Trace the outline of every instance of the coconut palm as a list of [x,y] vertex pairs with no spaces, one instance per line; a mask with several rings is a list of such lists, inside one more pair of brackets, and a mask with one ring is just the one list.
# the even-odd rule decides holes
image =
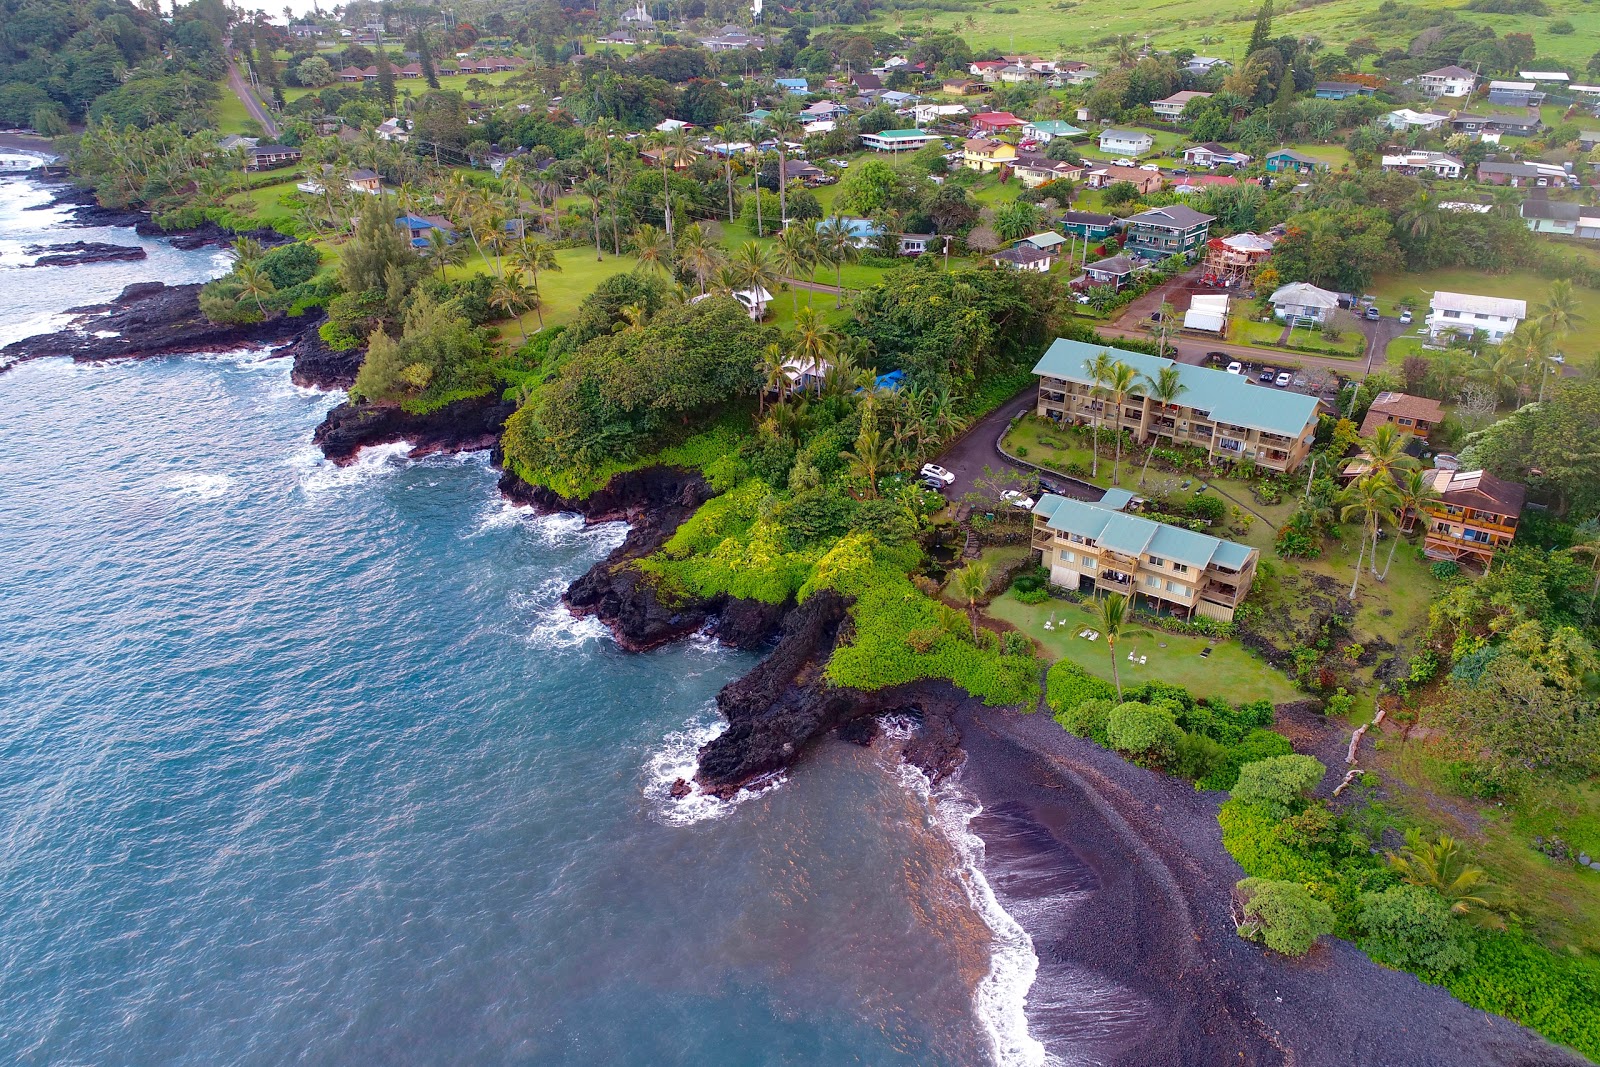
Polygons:
[[[1104,396],[1104,385],[1110,376],[1112,366],[1117,362],[1107,350],[1103,350],[1090,359],[1085,360],[1084,367],[1091,384],[1091,395],[1098,399]],[[1091,477],[1098,477],[1098,435],[1103,407],[1102,402],[1098,408],[1091,405],[1093,433]]]
[[1111,593],[1098,598],[1096,605],[1096,619],[1097,625],[1106,641],[1111,663],[1111,667],[1119,703],[1123,700],[1118,669],[1116,646],[1124,625],[1128,603],[1128,596],[1118,593]]
[[1341,522],[1359,520],[1364,528],[1349,599],[1353,602],[1357,591],[1362,564],[1369,542],[1375,557],[1377,549],[1377,537],[1381,523],[1392,516],[1397,497],[1393,482],[1386,476],[1364,475],[1345,489],[1339,496]]
[[781,218],[784,222],[788,221],[786,190],[786,169],[788,142],[802,134],[802,128],[790,102],[786,100],[777,112],[768,118],[767,124],[776,140],[779,157],[778,182],[780,201]]
[[823,221],[817,228],[816,246],[821,260],[833,266],[836,271],[836,309],[842,307],[842,265],[859,259],[860,252],[850,228],[840,216],[836,215]]
[[793,332],[795,353],[800,365],[814,374],[818,374],[823,363],[837,353],[837,336],[818,312],[810,306],[799,310],[795,317]]
[[864,483],[866,496],[869,500],[878,498],[878,478],[893,464],[893,450],[891,444],[883,439],[874,419],[867,417],[872,409],[868,408],[852,450],[841,453],[850,475]]
[[543,272],[558,272],[562,269],[553,247],[540,238],[524,238],[512,254],[513,263],[518,271],[529,275],[534,293],[533,306],[538,316],[540,330],[544,328],[542,316],[542,300],[539,295],[539,275]]
[[1490,902],[1484,895],[1491,887],[1488,874],[1481,868],[1468,862],[1466,854],[1451,836],[1442,833],[1429,842],[1418,828],[1412,828],[1406,832],[1406,846],[1397,852],[1385,852],[1386,860],[1404,882],[1431,890],[1448,902],[1452,914],[1492,922],[1489,914]]
[[1571,280],[1563,278],[1552,281],[1545,304],[1535,306],[1535,312],[1539,320],[1547,326],[1554,338],[1560,339],[1585,322],[1585,317],[1578,310],[1578,303]]
[[1104,387],[1115,409],[1115,455],[1112,480],[1114,486],[1119,484],[1120,461],[1123,442],[1122,426],[1123,418],[1123,405],[1130,392],[1138,383],[1138,373],[1129,365],[1119,360],[1113,363],[1105,383]]
[[649,223],[638,226],[632,237],[634,253],[642,265],[652,270],[663,272],[668,272],[671,251],[667,236],[662,229]]
[[[805,226],[796,225],[788,227],[781,232],[772,248],[774,263],[778,271],[784,276],[792,280],[810,272],[817,259],[815,230]],[[797,289],[791,283],[792,310],[798,314],[798,300]]]
[[438,267],[442,283],[446,280],[446,266],[460,265],[465,259],[467,251],[466,247],[453,239],[450,234],[438,227],[428,229],[427,242],[419,251],[422,257]]
[[1591,559],[1593,582],[1587,615],[1592,619],[1597,595],[1600,595],[1600,524],[1593,520],[1588,520],[1575,528],[1574,541],[1569,550],[1574,556],[1585,556]]
[[1394,424],[1386,423],[1379,426],[1368,440],[1363,444],[1367,467],[1363,474],[1392,478],[1398,470],[1415,466],[1417,461],[1405,452],[1411,433],[1400,431]]
[[685,228],[677,243],[677,257],[695,277],[701,294],[706,293],[708,280],[721,264],[721,249],[708,231],[696,221]]
[[740,288],[753,290],[752,296],[757,302],[755,306],[759,307],[759,298],[763,290],[769,293],[780,286],[782,275],[775,262],[775,257],[763,246],[754,241],[747,241],[733,252],[730,266],[740,283]]
[[[1425,505],[1439,496],[1428,473],[1419,469],[1408,469],[1400,472],[1398,477],[1394,479],[1399,522],[1403,524],[1405,514],[1421,516]],[[1400,539],[1398,529],[1380,577],[1379,581],[1386,581]]]
[[1549,328],[1539,319],[1531,319],[1521,322],[1500,344],[1501,358],[1508,359],[1518,368],[1519,393],[1525,395],[1528,391],[1528,376],[1536,371],[1539,375],[1541,400],[1544,375],[1549,365],[1551,353],[1551,336]]
[[276,290],[274,284],[262,269],[258,259],[238,261],[233,272],[235,280],[239,287],[238,294],[239,298],[250,298],[257,304],[258,310],[264,317],[266,315],[263,299],[273,294]]
[[[1168,366],[1160,369],[1156,378],[1144,377],[1143,382],[1148,398],[1164,409],[1173,406],[1181,395],[1189,389],[1181,380],[1181,373],[1176,366]],[[1145,484],[1149,462],[1155,448],[1154,441],[1146,454],[1139,481],[1141,487]]]
[[967,612],[973,639],[976,643],[978,632],[978,618],[977,603],[986,594],[990,576],[990,566],[986,561],[974,560],[955,572],[951,577],[951,589],[964,604]]
[[1520,379],[1518,374],[1520,363],[1518,357],[1509,351],[1489,351],[1480,355],[1473,370],[1473,377],[1491,389],[1497,397],[1516,399],[1520,390]]
[[490,306],[503,312],[506,318],[515,318],[524,344],[527,344],[527,334],[520,315],[531,306],[535,298],[533,290],[515,276],[504,276],[492,279],[488,302]]
[[756,366],[757,373],[762,377],[762,387],[759,398],[759,413],[765,415],[766,399],[769,394],[775,393],[779,404],[783,402],[791,385],[788,357],[778,343],[772,342],[764,346]]
[[713,128],[719,138],[722,145],[722,155],[725,174],[727,212],[729,223],[733,222],[735,217],[732,172],[733,152],[732,147],[734,132],[734,127],[730,125],[718,125]]
[[609,188],[603,179],[595,176],[582,181],[577,190],[590,200],[592,220],[597,262],[603,260],[603,253],[600,238],[601,232],[599,210],[601,202]]

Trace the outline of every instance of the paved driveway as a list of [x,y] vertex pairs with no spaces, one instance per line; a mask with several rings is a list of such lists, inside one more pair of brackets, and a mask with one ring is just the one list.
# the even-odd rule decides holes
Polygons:
[[[981,420],[933,461],[956,475],[955,481],[944,494],[948,500],[957,501],[974,489],[986,466],[996,470],[1011,469],[1034,475],[1033,468],[1012,461],[998,451],[997,442],[1015,416],[1034,407],[1038,393],[1036,386],[1030,386],[1001,405]],[[1101,489],[1074,481],[1068,481],[1061,485],[1067,495],[1091,501],[1099,500],[1103,493]],[[1060,483],[1062,479],[1051,477],[1052,482]]]

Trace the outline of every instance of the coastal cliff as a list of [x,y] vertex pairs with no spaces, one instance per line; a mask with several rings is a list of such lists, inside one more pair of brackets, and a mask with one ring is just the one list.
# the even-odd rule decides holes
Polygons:
[[453,402],[437,410],[421,414],[409,414],[397,405],[346,401],[331,410],[313,433],[313,441],[328,459],[339,466],[354,462],[361,448],[404,440],[413,444],[413,456],[444,452],[463,452],[493,448],[515,404],[492,393]]

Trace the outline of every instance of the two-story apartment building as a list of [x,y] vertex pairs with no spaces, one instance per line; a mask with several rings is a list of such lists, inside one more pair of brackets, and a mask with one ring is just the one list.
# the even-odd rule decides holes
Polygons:
[[1015,146],[1003,141],[980,137],[972,137],[963,142],[962,151],[962,165],[966,168],[982,173],[997,170],[1013,162],[1017,157],[1017,150]]
[[1174,255],[1187,255],[1204,246],[1208,236],[1209,223],[1215,218],[1181,204],[1174,204],[1150,209],[1127,218],[1128,238],[1125,247],[1128,252],[1147,258],[1163,258]]
[[[1311,448],[1317,421],[1317,398],[1299,393],[1254,385],[1244,376],[1180,363],[1150,355],[1057,338],[1032,369],[1041,378],[1036,413],[1043,418],[1087,424],[1097,420],[1110,427],[1128,429],[1139,442],[1160,438],[1205,449],[1211,456],[1234,460],[1248,459],[1267,469],[1292,472],[1302,466]],[[1100,394],[1087,367],[1102,351],[1134,368],[1140,382],[1119,408]],[[1153,380],[1167,367],[1176,367],[1185,390],[1176,404],[1164,406],[1145,397],[1145,378]]]
[[1525,498],[1525,488],[1520,484],[1500,479],[1483,471],[1434,470],[1427,473],[1439,497],[1424,505],[1422,520],[1426,523],[1424,549],[1428,558],[1490,565],[1496,550],[1511,545]]
[[1189,90],[1177,91],[1166,98],[1151,101],[1150,106],[1156,115],[1164,121],[1175,122],[1179,120],[1190,100],[1210,98],[1211,93]]
[[1131,492],[1112,489],[1096,504],[1046,493],[1035,506],[1032,543],[1053,584],[1072,590],[1123,594],[1155,610],[1166,609],[1187,619],[1196,615],[1229,622],[1252,585],[1260,553],[1252,547],[1148,519],[1123,511],[1132,501]]
[[914,129],[884,130],[874,134],[863,134],[859,137],[863,146],[880,152],[916,151],[936,139],[933,135],[921,130]]
[[1527,315],[1526,301],[1520,299],[1500,298],[1438,291],[1433,294],[1426,323],[1431,340],[1445,341],[1452,335],[1469,338],[1480,331],[1491,342],[1498,343],[1508,336]]
[[1112,215],[1076,210],[1069,210],[1064,213],[1059,225],[1063,233],[1092,240],[1102,240],[1115,232],[1120,226],[1120,220]]
[[1449,65],[1419,75],[1416,80],[1419,90],[1426,95],[1436,97],[1465,98],[1470,96],[1477,83],[1478,76],[1472,71],[1456,65]]

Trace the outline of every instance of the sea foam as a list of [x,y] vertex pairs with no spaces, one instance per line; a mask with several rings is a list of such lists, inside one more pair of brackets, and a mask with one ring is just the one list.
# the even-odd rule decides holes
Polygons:
[[[645,765],[646,782],[643,791],[653,818],[668,825],[685,826],[722,818],[732,814],[738,805],[786,782],[787,776],[781,773],[765,776],[743,788],[729,801],[703,791],[694,778],[698,771],[698,754],[702,748],[727,730],[728,724],[716,710],[714,701],[684,722],[683,727],[664,736],[661,746],[651,754]],[[690,792],[682,797],[672,797],[671,788],[680,778],[690,784]]]

